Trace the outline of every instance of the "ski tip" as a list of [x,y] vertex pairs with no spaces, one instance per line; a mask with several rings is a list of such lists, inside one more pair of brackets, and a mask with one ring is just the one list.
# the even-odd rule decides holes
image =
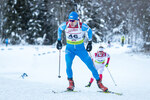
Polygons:
[[56,91],[52,90],[52,93],[58,93]]

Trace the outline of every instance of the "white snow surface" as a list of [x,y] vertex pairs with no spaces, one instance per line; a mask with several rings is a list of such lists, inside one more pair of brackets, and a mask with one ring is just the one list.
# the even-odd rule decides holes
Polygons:
[[[150,68],[150,57],[143,55],[139,54],[129,53],[130,49],[126,46],[122,47],[118,45],[114,45],[113,47],[109,48],[105,47],[105,51],[110,54],[111,57],[108,69],[111,73],[117,85],[115,86],[106,68],[103,73],[103,84],[109,88],[109,90],[121,93],[124,95],[120,96],[112,94],[107,94],[96,92],[101,89],[98,88],[95,80],[90,88],[85,87],[88,83],[92,74],[83,62],[77,57],[74,59],[72,68],[73,70],[73,76],[75,84],[75,90],[82,92],[60,93],[53,93],[52,90],[59,92],[66,90],[69,84],[67,79],[66,70],[65,57],[64,46],[61,52],[61,68],[60,72],[61,78],[58,78],[59,58],[59,53],[57,49],[53,46],[7,46],[9,47],[1,46],[0,49],[0,100],[150,100],[150,80],[149,76]],[[99,44],[94,44],[93,46],[92,55],[98,48]],[[21,76],[25,72],[28,76],[23,79]]]

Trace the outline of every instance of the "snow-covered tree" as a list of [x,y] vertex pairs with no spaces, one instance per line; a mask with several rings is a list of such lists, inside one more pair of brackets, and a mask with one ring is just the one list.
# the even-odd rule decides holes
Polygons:
[[[80,21],[85,23],[89,25],[93,32],[93,42],[97,43],[98,42],[106,42],[110,39],[115,42],[122,38],[120,37],[125,35],[126,43],[143,48],[149,48],[150,36],[150,22],[149,24],[150,17],[149,12],[150,14],[150,6],[149,8],[150,2],[147,0],[127,0],[129,1],[123,0],[54,0],[56,1],[50,0],[1,0],[0,8],[1,14],[0,19],[1,17],[1,37],[3,41],[6,37],[10,39],[12,44],[18,44],[22,41],[26,41],[26,43],[33,44],[52,44],[56,42],[57,38],[57,29],[59,25],[63,22],[68,20],[68,16],[71,11],[76,11],[79,15]],[[63,44],[65,44],[65,35],[63,31],[62,38]],[[144,49],[148,51],[148,49]]]
[[4,39],[8,38],[12,40],[12,38],[13,38],[17,40],[19,39],[16,37],[17,22],[15,18],[17,18],[17,13],[14,7],[16,3],[14,0],[8,0],[6,4],[6,6],[4,6],[4,10],[5,10],[3,17],[4,16],[3,27],[3,31],[2,35],[3,33],[2,38]]

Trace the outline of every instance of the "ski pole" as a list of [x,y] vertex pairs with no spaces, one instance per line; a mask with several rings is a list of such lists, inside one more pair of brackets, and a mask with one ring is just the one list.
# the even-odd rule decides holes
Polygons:
[[[92,58],[90,51],[89,53],[91,60]],[[94,64],[93,60],[92,59],[93,64]],[[94,66],[95,68],[95,65]]]
[[59,50],[59,71],[58,78],[61,78],[60,74],[60,70],[61,60],[61,50]]
[[92,58],[90,51],[89,53],[90,57]]
[[106,67],[111,77],[111,78],[113,81],[115,85],[116,87],[117,85],[114,80],[108,68]]
[[[93,59],[90,52],[89,51],[89,56],[90,54],[91,59]],[[94,63],[93,60],[92,61],[95,68],[96,68]]]

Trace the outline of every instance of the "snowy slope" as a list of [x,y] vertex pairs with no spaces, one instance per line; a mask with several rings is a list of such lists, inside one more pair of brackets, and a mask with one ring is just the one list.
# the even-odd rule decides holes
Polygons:
[[[54,94],[51,90],[60,91],[64,91],[68,85],[67,76],[66,77],[65,67],[64,52],[65,46],[61,53],[61,78],[58,78],[58,59],[59,55],[57,50],[52,46],[13,46],[3,47],[5,46],[0,47],[0,100],[78,100],[76,99],[83,100],[99,100],[97,99],[106,100],[150,100],[150,95],[149,97],[150,89],[150,81],[149,74],[150,66],[149,68],[150,62],[150,57],[142,55],[133,54],[127,52],[131,49],[124,47],[120,47],[119,45],[115,45],[111,48],[104,49],[109,53],[111,57],[109,67],[109,69],[117,85],[115,86],[107,70],[105,69],[103,77],[103,84],[109,88],[110,90],[118,92],[123,93],[123,96],[119,96],[110,94],[104,94],[95,92],[99,90],[96,84],[95,80],[90,88],[85,88],[85,85],[87,85],[91,76],[91,73],[82,61],[76,56],[73,63],[73,72],[75,84],[75,90],[82,90],[78,93],[58,93]],[[99,45],[95,44],[92,52],[93,54],[97,49]],[[20,76],[24,73],[27,73],[28,77],[23,78]]]

